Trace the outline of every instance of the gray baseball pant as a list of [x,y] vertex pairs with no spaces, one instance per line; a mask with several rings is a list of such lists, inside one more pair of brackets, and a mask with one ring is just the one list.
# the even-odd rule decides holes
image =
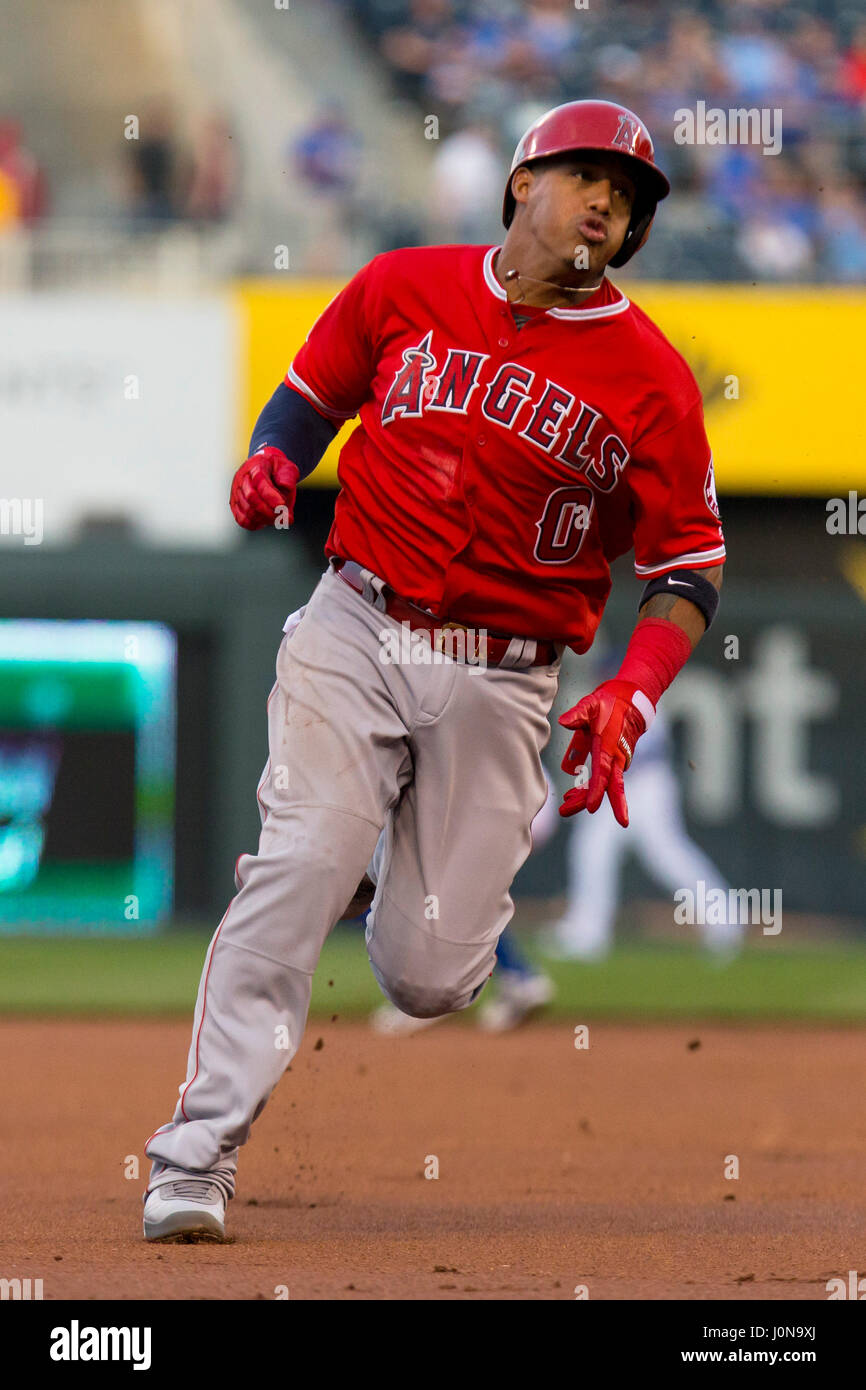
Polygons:
[[257,791],[262,823],[257,854],[242,854],[236,868],[237,891],[210,943],[199,988],[185,1082],[172,1120],[150,1136],[144,1151],[154,1161],[148,1190],[185,1174],[207,1173],[233,1195],[238,1151],[302,1040],[315,970],[323,944],[375,854],[377,889],[366,932],[369,960],[384,994],[404,1012],[425,1018],[463,1009],[474,999],[493,970],[496,942],[514,912],[508,888],[531,847],[530,824],[548,794],[539,756],[550,733],[547,716],[556,693],[560,664],[512,669],[474,666],[447,659],[426,663],[383,661],[385,634],[400,627],[381,611],[369,583],[362,598],[330,568],[321,579],[291,636],[285,633],[277,655],[276,680],[268,702],[269,757]]

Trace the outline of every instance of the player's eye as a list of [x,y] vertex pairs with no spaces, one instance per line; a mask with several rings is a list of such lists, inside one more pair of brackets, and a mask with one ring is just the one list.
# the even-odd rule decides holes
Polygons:
[[[574,169],[574,176],[584,182],[590,183],[597,182],[602,176],[598,171],[588,166],[582,166]],[[620,183],[612,185],[612,195],[619,205],[629,205],[631,201],[631,194],[626,186]]]

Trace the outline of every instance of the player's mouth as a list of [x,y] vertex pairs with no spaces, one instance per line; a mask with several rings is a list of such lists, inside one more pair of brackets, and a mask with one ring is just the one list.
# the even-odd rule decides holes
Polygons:
[[604,221],[599,217],[590,215],[582,219],[578,224],[578,231],[589,244],[599,244],[607,238],[607,227]]

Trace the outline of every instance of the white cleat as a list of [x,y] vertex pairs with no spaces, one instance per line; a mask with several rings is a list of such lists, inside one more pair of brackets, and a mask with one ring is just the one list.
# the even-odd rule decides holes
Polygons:
[[225,1222],[226,1198],[222,1188],[208,1178],[191,1177],[176,1180],[158,1187],[145,1194],[143,1221],[144,1238],[149,1241],[175,1240],[180,1241],[225,1241]]
[[609,957],[612,945],[608,940],[575,935],[558,922],[546,931],[540,941],[540,948],[545,956],[552,960],[591,964],[599,963]]
[[552,980],[542,973],[525,974],[513,971],[503,971],[495,977],[498,981],[498,991],[496,997],[479,1009],[478,1025],[482,1030],[490,1032],[503,1032],[516,1028],[540,1012],[554,997],[554,988]]
[[741,924],[726,924],[709,924],[701,927],[701,943],[706,954],[715,966],[726,967],[741,954],[744,946],[745,930]]
[[441,1021],[442,1017],[448,1016],[420,1018],[405,1014],[390,1003],[384,1003],[371,1014],[369,1022],[374,1031],[380,1035],[394,1037],[407,1036],[423,1030]]

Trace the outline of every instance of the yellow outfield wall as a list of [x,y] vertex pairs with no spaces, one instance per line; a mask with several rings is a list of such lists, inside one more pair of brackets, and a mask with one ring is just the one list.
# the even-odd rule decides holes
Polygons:
[[[866,486],[866,423],[860,396],[866,331],[866,291],[829,288],[714,286],[633,282],[622,288],[653,318],[690,363],[702,389],[719,490],[726,493],[833,494]],[[240,282],[232,290],[239,323],[240,432],[236,452],[242,460],[258,413],[280,381],[313,322],[344,282],[296,280],[284,287],[271,281]],[[310,481],[314,485],[335,485],[338,451],[357,422],[350,422],[341,432]]]

